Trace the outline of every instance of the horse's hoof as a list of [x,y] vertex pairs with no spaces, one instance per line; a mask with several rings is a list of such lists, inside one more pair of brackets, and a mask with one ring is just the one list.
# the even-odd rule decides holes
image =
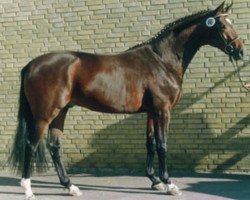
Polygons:
[[175,184],[171,183],[172,184],[168,184],[166,185],[167,189],[167,194],[176,196],[180,196],[182,193],[179,189]]
[[38,199],[34,196],[36,195],[32,195],[30,196],[26,196],[25,200],[36,200]]
[[71,185],[69,189],[69,194],[73,196],[81,196],[82,194],[82,193],[78,187],[74,185]]
[[154,184],[150,187],[154,190],[156,190],[162,192],[166,192],[167,190],[167,188],[165,184],[161,182],[157,184]]

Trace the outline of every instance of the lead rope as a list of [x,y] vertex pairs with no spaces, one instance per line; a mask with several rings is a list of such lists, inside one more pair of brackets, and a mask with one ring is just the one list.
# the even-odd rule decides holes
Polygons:
[[237,60],[235,63],[231,56],[230,55],[230,60],[233,65],[238,76],[239,80],[241,84],[244,89],[248,90],[245,85],[247,84],[243,81],[243,80],[240,74],[240,69],[245,67],[246,66],[250,63],[250,61],[246,62],[245,63],[244,61],[242,66],[239,66]]

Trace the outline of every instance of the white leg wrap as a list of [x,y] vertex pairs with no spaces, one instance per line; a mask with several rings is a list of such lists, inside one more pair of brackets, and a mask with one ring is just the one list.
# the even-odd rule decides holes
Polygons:
[[74,185],[71,185],[69,189],[69,194],[73,196],[81,196],[82,194],[82,193],[78,187]]
[[31,186],[31,181],[30,179],[26,179],[22,178],[21,181],[21,187],[23,187],[25,191],[25,194],[26,198],[24,199],[30,200],[34,200],[36,199],[32,191]]

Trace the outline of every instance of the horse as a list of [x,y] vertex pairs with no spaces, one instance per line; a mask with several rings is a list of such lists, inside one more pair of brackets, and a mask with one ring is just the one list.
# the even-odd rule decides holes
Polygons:
[[[42,55],[30,61],[21,71],[21,81],[17,130],[10,158],[10,165],[22,174],[21,183],[27,199],[31,200],[36,198],[31,189],[31,178],[32,167],[41,167],[44,160],[44,146],[42,141],[48,128],[48,148],[62,186],[68,188],[70,195],[80,196],[82,193],[79,188],[72,183],[61,159],[61,143],[60,139],[63,132],[65,118],[69,109],[74,106],[81,106],[94,111],[109,113],[147,113],[146,144],[147,153],[146,164],[146,175],[152,182],[152,189],[162,190],[171,195],[180,195],[181,191],[169,178],[166,161],[167,149],[167,137],[170,120],[171,111],[181,98],[183,77],[187,68],[197,51],[204,45],[210,45],[222,51],[234,60],[242,60],[244,42],[237,34],[228,16],[228,12],[233,5],[226,5],[224,1],[215,9],[204,10],[187,16],[168,24],[153,37],[123,52],[110,55],[102,55],[73,51],[53,52]],[[158,177],[154,172],[153,163],[155,153],[158,155],[159,171]]]

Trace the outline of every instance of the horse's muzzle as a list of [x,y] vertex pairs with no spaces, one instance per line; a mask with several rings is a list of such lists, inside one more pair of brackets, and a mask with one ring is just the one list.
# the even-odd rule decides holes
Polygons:
[[237,61],[238,60],[242,60],[244,55],[244,52],[242,48],[240,48],[234,47],[230,45],[231,46],[227,46],[226,51],[229,55],[231,57],[235,60]]
[[242,60],[243,59],[244,53],[243,49],[239,48],[235,48],[233,54],[234,55],[232,55],[235,60]]
[[239,60],[243,59],[244,53],[243,49],[244,45],[244,41],[239,37],[236,37],[233,39],[228,43],[226,43],[225,48],[226,49],[224,49],[226,53],[231,57],[229,58],[232,58],[237,61],[238,60]]

